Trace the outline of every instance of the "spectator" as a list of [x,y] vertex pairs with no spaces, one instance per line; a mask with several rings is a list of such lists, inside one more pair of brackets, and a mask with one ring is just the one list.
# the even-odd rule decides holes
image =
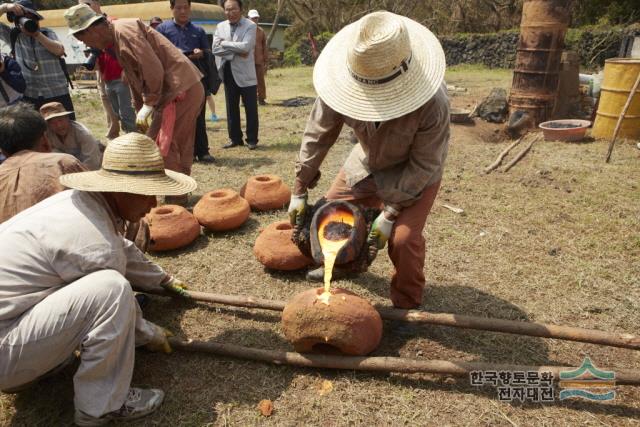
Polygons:
[[0,223],[4,222],[23,210],[28,208],[50,196],[66,189],[58,180],[62,174],[80,172],[86,170],[79,160],[69,154],[53,153],[45,135],[47,124],[41,115],[30,104],[19,103],[8,107],[0,109],[0,149],[10,157],[0,166],[0,199],[2,203],[0,207]]
[[96,170],[100,168],[102,157],[99,143],[85,126],[69,117],[73,112],[66,111],[61,103],[53,102],[44,105],[40,108],[40,112],[47,124],[46,137],[50,144],[53,151],[72,155],[80,161],[90,170]]
[[226,20],[217,25],[213,42],[213,53],[216,57],[217,68],[224,84],[226,101],[228,134],[230,141],[222,148],[230,148],[243,145],[243,134],[241,129],[239,104],[242,97],[246,115],[246,129],[248,149],[252,150],[257,147],[259,125],[257,103],[257,83],[254,56],[256,29],[255,24],[242,16],[242,0],[225,0],[223,3]]
[[264,30],[258,25],[260,16],[258,10],[253,9],[248,12],[248,18],[256,24],[256,33],[255,52],[254,56],[257,82],[257,89],[258,103],[261,105],[266,105],[266,90],[265,77],[269,62],[269,50],[267,44],[267,38]]
[[[21,68],[26,84],[24,95],[24,101],[34,104],[37,109],[48,102],[61,102],[68,111],[73,111],[73,104],[69,93],[66,66],[62,58],[64,54],[64,47],[52,30],[40,27],[39,23],[43,18],[36,10],[31,0],[17,0],[13,3],[4,3],[0,5],[0,16],[6,14],[8,19],[14,22],[16,27],[12,28],[0,23],[0,40],[11,46],[12,52],[15,47],[15,57]],[[20,23],[20,17],[28,18],[28,23]]]
[[149,26],[150,25],[153,29],[157,29],[157,28],[163,21],[161,18],[156,16],[156,17],[151,18]]
[[[206,34],[203,28],[195,25],[190,21],[191,13],[191,0],[170,0],[170,6],[173,16],[173,20],[169,21],[165,21],[155,29],[166,37],[192,61],[205,76],[202,81],[205,92],[206,94],[207,88],[205,84],[206,76],[210,71],[206,63],[205,55],[210,51]],[[196,160],[205,163],[212,163],[216,160],[209,154],[209,148],[205,116],[206,106],[204,102],[196,123],[196,129],[193,155]]]
[[3,107],[14,104],[22,99],[26,87],[26,83],[22,74],[19,64],[13,59],[10,56],[2,54],[0,57],[0,107]]
[[[96,49],[98,70],[100,75],[100,80],[104,82],[105,90],[113,111],[120,121],[122,129],[126,132],[134,132],[137,130],[135,122],[135,113],[132,104],[130,87],[122,80],[122,68],[112,46],[108,46],[100,51]],[[88,6],[96,13],[110,20],[114,20],[101,11],[100,0],[79,0],[79,4],[84,4]]]
[[[65,15],[71,34],[90,47],[102,49],[112,45],[119,59],[132,91],[135,104],[139,109],[136,119],[138,128],[157,141],[167,169],[190,175],[193,160],[195,124],[204,102],[204,92],[201,81],[202,75],[194,65],[174,46],[163,36],[138,19],[121,19],[110,22],[85,5],[78,5],[66,10]],[[189,198],[185,195],[164,198],[167,203],[184,204]]]

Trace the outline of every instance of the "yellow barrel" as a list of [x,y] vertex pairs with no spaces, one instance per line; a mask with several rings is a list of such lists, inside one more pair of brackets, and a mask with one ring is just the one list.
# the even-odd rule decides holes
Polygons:
[[[600,100],[596,118],[592,131],[592,136],[596,138],[611,138],[619,117],[640,72],[640,59],[626,58],[613,58],[605,61],[604,76],[601,88]],[[640,88],[635,94],[626,113],[618,134],[618,138],[640,139]]]

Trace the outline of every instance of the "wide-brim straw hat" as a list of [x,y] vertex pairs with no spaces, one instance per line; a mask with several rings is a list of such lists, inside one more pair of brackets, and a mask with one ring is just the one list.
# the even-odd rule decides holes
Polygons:
[[62,175],[59,179],[63,186],[84,191],[97,192],[123,192],[144,195],[155,195],[174,196],[186,194],[196,189],[197,185],[194,179],[184,174],[164,169],[164,161],[154,141],[145,135],[138,133],[129,133],[112,140],[105,150],[101,170]]
[[434,96],[443,82],[446,65],[444,52],[436,36],[424,26],[408,18],[385,11],[373,12],[345,27],[332,37],[316,61],[313,73],[313,83],[319,97],[334,110],[346,116],[363,121],[386,121],[402,116],[419,108]]
[[43,118],[47,121],[54,118],[59,117],[71,115],[75,112],[71,111],[67,111],[62,103],[56,102],[51,102],[45,104],[40,107],[40,112]]
[[86,29],[92,24],[100,19],[104,19],[103,15],[97,13],[86,4],[78,4],[70,8],[63,14],[69,28],[68,35],[73,35],[78,32]]

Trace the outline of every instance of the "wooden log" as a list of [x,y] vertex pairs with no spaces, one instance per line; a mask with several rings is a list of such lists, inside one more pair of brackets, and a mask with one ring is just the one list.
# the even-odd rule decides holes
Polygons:
[[[602,345],[636,350],[640,350],[640,336],[626,333],[614,333],[596,330],[532,322],[519,321],[491,318],[445,313],[436,313],[417,310],[408,310],[385,307],[376,307],[382,318],[386,320],[393,320],[411,323],[426,324],[513,334],[558,339]],[[285,302],[252,297],[227,295],[192,291],[187,291],[193,300],[249,308],[256,308],[277,311],[284,311]],[[160,295],[167,295],[160,291],[148,292]]]
[[614,145],[622,123],[629,107],[634,96],[637,90],[640,85],[640,72],[629,95],[623,108],[616,124],[612,138],[609,144],[606,159],[606,163],[609,163],[612,153]]
[[[579,369],[575,367],[549,366],[530,366],[456,360],[426,360],[396,357],[362,357],[296,353],[277,350],[267,350],[222,343],[195,341],[184,341],[177,338],[170,338],[169,341],[172,348],[180,351],[201,352],[222,356],[282,365],[312,368],[353,370],[383,372],[416,373],[428,373],[458,376],[467,376],[473,371],[521,371],[551,372],[555,381],[559,380],[561,371]],[[615,372],[615,381],[617,385],[640,385],[640,370],[616,370],[599,367],[600,370]]]
[[516,146],[524,139],[527,134],[525,134],[510,145],[506,149],[501,152],[493,163],[484,169],[484,173],[487,174],[496,169],[502,162],[505,156]]
[[516,155],[513,160],[511,160],[505,167],[503,172],[507,172],[516,164],[529,152],[532,147],[534,143],[540,139],[540,135],[536,135],[527,146]]

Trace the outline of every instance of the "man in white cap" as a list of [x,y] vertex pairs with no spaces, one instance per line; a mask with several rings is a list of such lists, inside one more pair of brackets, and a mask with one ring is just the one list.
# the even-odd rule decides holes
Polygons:
[[[69,33],[90,47],[102,50],[108,48],[112,50],[124,71],[137,109],[136,123],[139,129],[157,141],[167,169],[190,175],[193,159],[196,120],[204,102],[204,91],[201,81],[202,75],[190,60],[166,38],[139,19],[120,19],[110,22],[104,16],[97,14],[88,5],[80,4],[68,9],[64,15],[69,29]],[[186,196],[177,199],[172,198],[171,203],[186,203]]]
[[112,421],[138,418],[156,410],[162,402],[164,394],[161,390],[130,388],[136,345],[145,345],[152,350],[170,351],[166,330],[142,318],[132,290],[164,289],[175,296],[186,296],[183,284],[146,258],[134,245],[121,235],[123,221],[138,221],[156,205],[156,195],[179,195],[196,189],[196,182],[188,176],[164,169],[164,162],[153,139],[137,133],[131,133],[113,140],[106,149],[101,170],[62,175],[59,182],[73,189],[58,193],[27,209],[0,225],[0,252],[6,254],[0,267],[0,391],[13,392],[34,382],[74,357],[74,352],[78,349],[80,363],[74,378],[75,423],[79,425],[101,425]]
[[257,89],[258,103],[261,105],[266,105],[266,91],[265,76],[269,63],[269,52],[266,40],[267,39],[265,31],[258,25],[260,16],[258,11],[255,9],[250,9],[247,16],[250,20],[256,24],[256,33],[254,57],[257,82]]
[[[363,205],[383,208],[382,212],[374,222],[369,237],[370,242],[381,250],[389,240],[389,256],[395,268],[391,281],[390,299],[395,307],[410,309],[420,307],[425,283],[424,269],[425,247],[423,228],[439,188],[448,149],[449,131],[449,104],[444,83],[445,59],[440,43],[428,29],[413,20],[387,12],[375,12],[344,28],[331,39],[318,58],[314,69],[313,80],[318,96],[306,127],[296,165],[296,177],[289,210],[292,223],[307,206],[307,189],[314,187],[320,176],[319,167],[345,124],[352,128],[359,142],[353,149],[333,183],[326,197],[330,200],[348,200]],[[310,279],[322,279],[323,268],[309,272]]]

